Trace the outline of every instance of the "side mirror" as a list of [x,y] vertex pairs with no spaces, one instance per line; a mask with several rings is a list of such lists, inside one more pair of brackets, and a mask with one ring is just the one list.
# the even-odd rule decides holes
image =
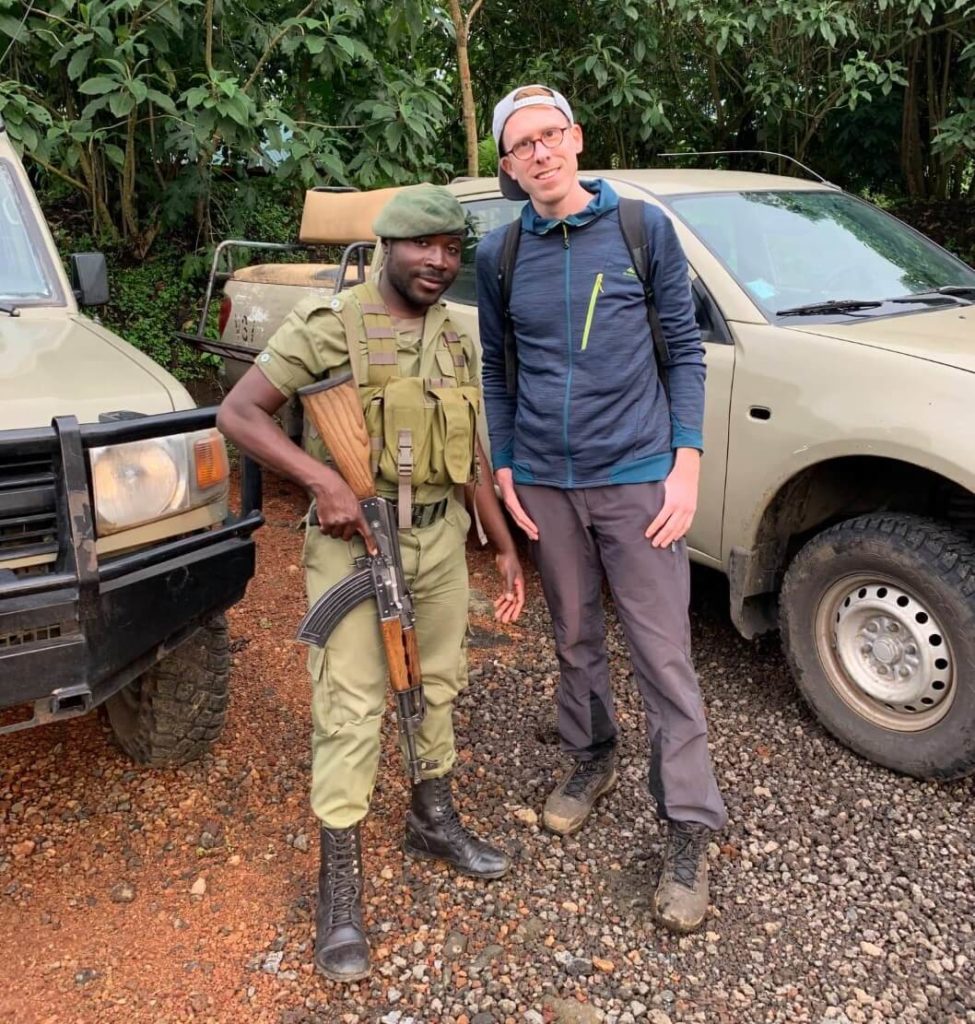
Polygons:
[[729,329],[716,303],[699,278],[693,277],[691,281],[691,286],[696,320],[701,332],[703,342],[726,344],[731,343],[732,339]]
[[105,257],[102,253],[77,253],[71,255],[70,260],[72,287],[79,304],[84,307],[102,305],[106,304],[109,300],[108,272]]
[[698,290],[692,288],[692,296],[696,321],[702,335],[702,340],[710,340],[711,330],[711,326],[710,319],[701,294]]

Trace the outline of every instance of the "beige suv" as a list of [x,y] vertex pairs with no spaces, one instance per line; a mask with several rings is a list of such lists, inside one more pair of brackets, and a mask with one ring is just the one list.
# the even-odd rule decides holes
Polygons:
[[0,735],[76,716],[102,705],[119,743],[136,761],[155,764],[192,759],[207,750],[224,726],[230,662],[224,610],[241,597],[254,570],[253,530],[262,522],[259,511],[237,518],[228,509],[229,467],[224,441],[214,427],[215,409],[196,409],[187,391],[163,369],[78,309],[108,301],[108,282],[104,258],[98,254],[74,255],[69,283],[27,176],[0,122]]
[[[701,495],[690,541],[693,559],[728,575],[732,620],[746,638],[778,627],[799,688],[822,722],[842,742],[882,765],[920,777],[953,778],[975,770],[975,305],[975,272],[927,239],[876,208],[822,181],[716,171],[637,170],[600,172],[620,194],[656,204],[672,219],[689,259],[695,303],[707,350],[708,371]],[[476,335],[473,253],[484,233],[517,217],[522,205],[501,197],[494,178],[453,183],[472,230],[461,275],[448,296],[453,316]],[[224,340],[231,340],[235,324],[260,324],[251,344],[257,349],[278,323],[271,286],[245,298],[231,280],[227,287]],[[338,241],[321,222],[311,241]],[[369,238],[368,220],[357,233]]]

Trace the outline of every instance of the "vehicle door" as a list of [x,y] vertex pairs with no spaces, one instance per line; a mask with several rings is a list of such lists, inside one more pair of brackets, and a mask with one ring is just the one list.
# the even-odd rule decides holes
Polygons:
[[672,220],[687,257],[696,317],[701,331],[707,369],[703,434],[704,452],[702,460],[697,512],[688,539],[691,558],[704,564],[721,567],[722,534],[727,468],[730,406],[735,364],[735,348],[733,336],[723,313],[722,293],[726,286],[727,275],[711,253],[673,213],[665,202],[636,185],[614,177],[611,184],[621,196],[641,199],[662,209]]

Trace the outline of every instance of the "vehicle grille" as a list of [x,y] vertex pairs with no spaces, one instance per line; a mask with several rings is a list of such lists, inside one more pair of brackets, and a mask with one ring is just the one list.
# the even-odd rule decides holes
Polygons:
[[0,652],[5,649],[28,645],[42,641],[56,639],[62,636],[62,624],[56,623],[49,625],[27,630],[19,630],[14,632],[0,633]]
[[4,561],[49,555],[57,552],[57,527],[53,470],[50,459],[40,455],[21,457],[7,455],[0,466],[0,568]]

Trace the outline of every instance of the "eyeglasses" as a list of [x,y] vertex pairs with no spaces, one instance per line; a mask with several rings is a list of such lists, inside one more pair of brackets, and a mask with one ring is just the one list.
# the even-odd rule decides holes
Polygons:
[[528,160],[534,156],[536,144],[540,141],[546,149],[555,149],[563,143],[565,133],[572,127],[568,125],[564,127],[553,127],[545,129],[540,135],[534,138],[520,140],[508,151],[511,155],[520,160]]

